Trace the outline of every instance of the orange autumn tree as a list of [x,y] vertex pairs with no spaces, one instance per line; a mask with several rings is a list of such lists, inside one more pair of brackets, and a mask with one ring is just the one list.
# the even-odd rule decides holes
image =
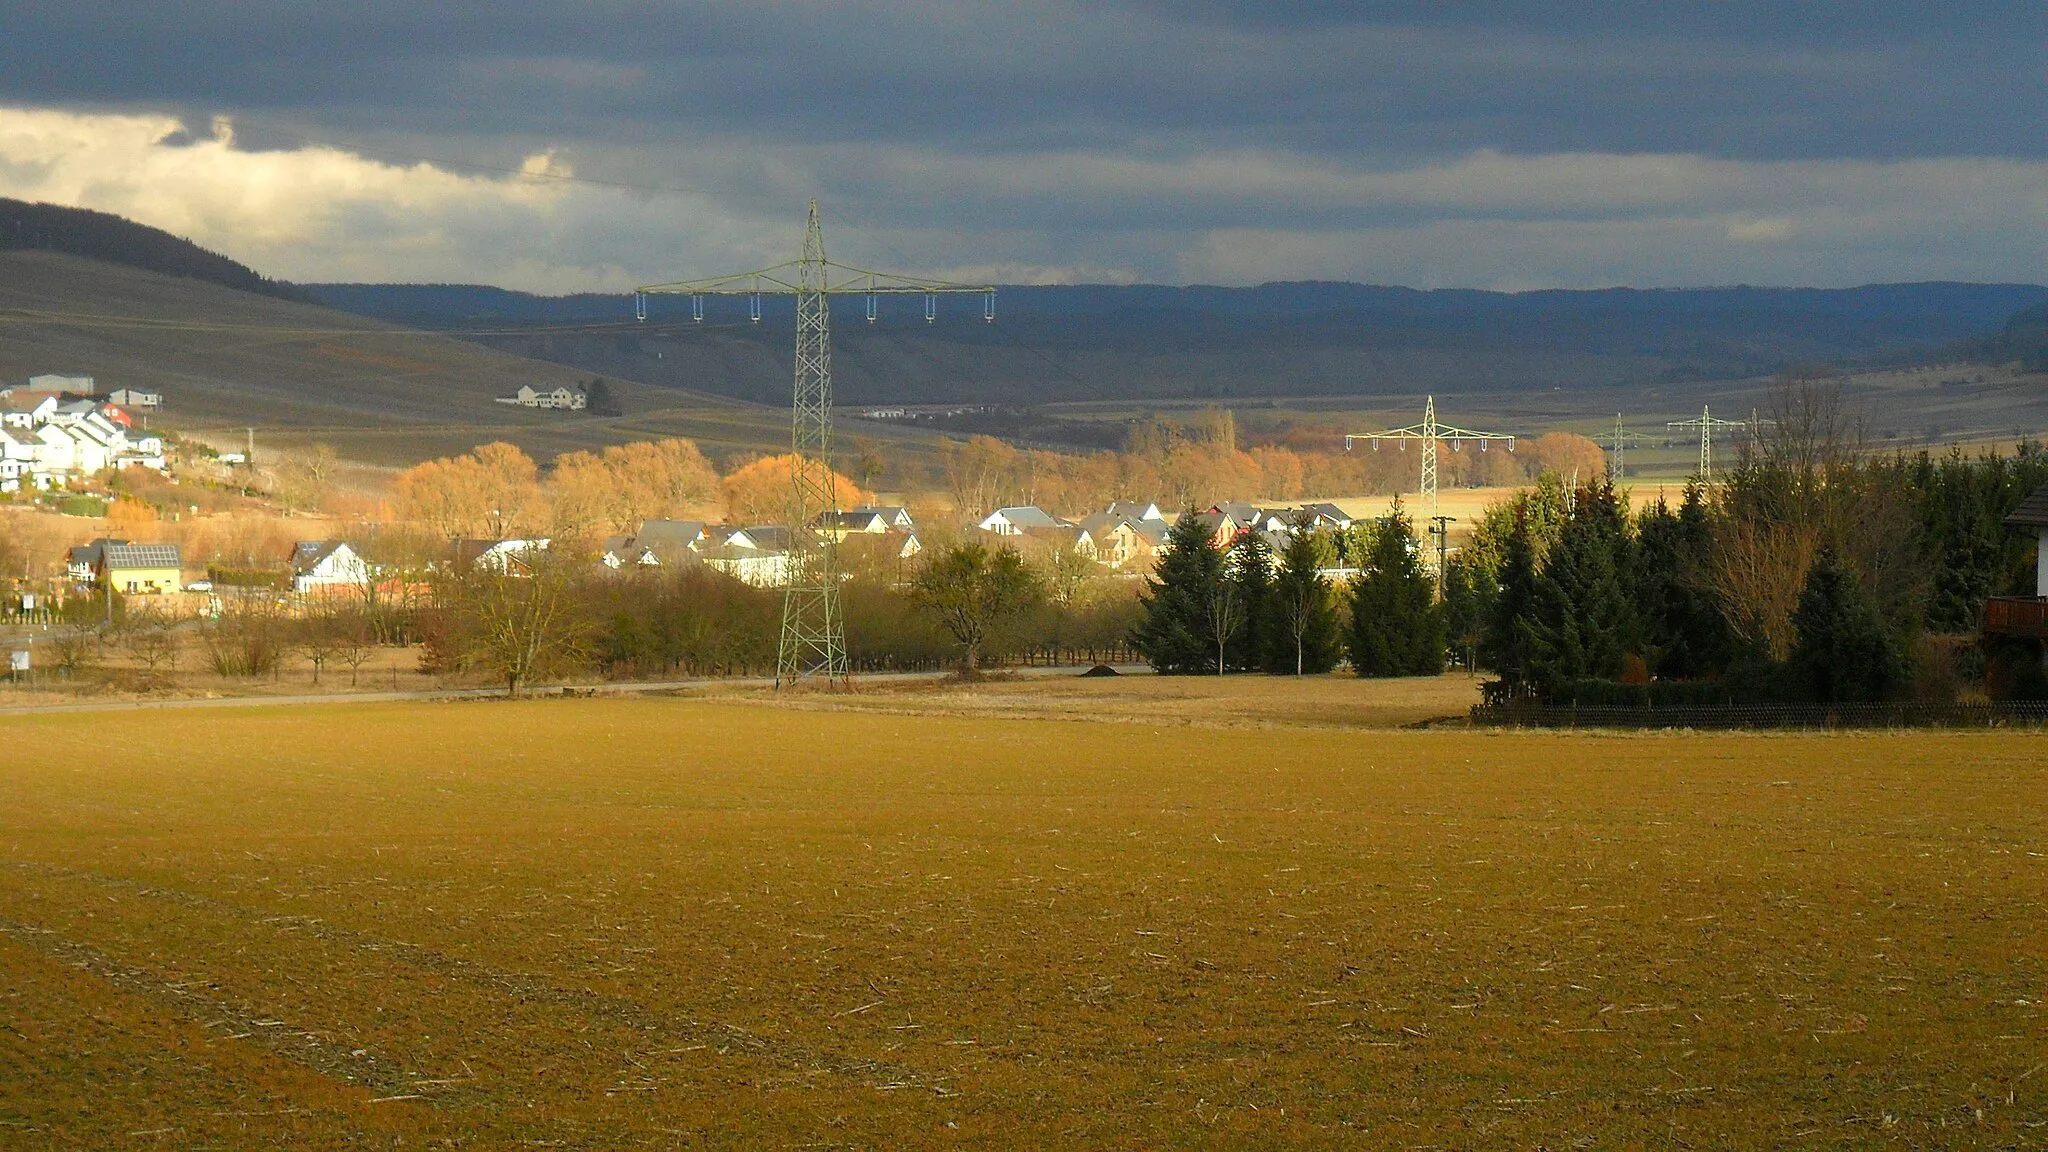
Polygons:
[[[726,476],[721,485],[728,523],[736,524],[780,523],[787,518],[792,501],[794,454],[759,458]],[[863,492],[854,480],[835,471],[833,475],[839,505],[843,508],[873,501],[872,493]]]
[[536,527],[539,494],[536,465],[518,447],[500,442],[479,447],[471,453],[429,461],[399,474],[393,486],[393,496],[401,516],[445,536],[486,536],[499,539]]

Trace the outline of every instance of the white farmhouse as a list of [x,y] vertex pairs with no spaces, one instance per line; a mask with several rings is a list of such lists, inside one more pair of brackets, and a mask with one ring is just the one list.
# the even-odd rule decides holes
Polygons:
[[540,409],[569,410],[582,410],[588,405],[587,395],[581,388],[561,386],[545,391],[537,389],[530,385],[522,385],[514,396],[497,398],[495,402]]
[[314,589],[360,588],[372,582],[373,574],[370,565],[344,541],[300,541],[295,545],[292,557],[294,591],[302,594]]

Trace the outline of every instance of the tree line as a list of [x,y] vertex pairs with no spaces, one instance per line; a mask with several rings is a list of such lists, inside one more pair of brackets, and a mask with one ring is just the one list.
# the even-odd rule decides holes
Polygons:
[[[1322,672],[1345,660],[1359,676],[1435,675],[1451,660],[1493,672],[1493,699],[1591,703],[1938,700],[1980,690],[2001,697],[2048,697],[2037,647],[1978,638],[1987,597],[2032,594],[2034,535],[2005,527],[2004,516],[2048,478],[2048,451],[2026,442],[2011,453],[1881,454],[1865,451],[1834,379],[1804,376],[1783,382],[1723,484],[1689,483],[1675,504],[1660,496],[1638,508],[1601,473],[1574,485],[1554,472],[1486,513],[1470,541],[1445,564],[1440,596],[1403,510],[1344,532],[1297,532],[1278,559],[1257,533],[1220,547],[1198,517],[1182,516],[1147,591],[1133,643],[1164,673]],[[1358,573],[1340,588],[1318,575],[1339,562]]]

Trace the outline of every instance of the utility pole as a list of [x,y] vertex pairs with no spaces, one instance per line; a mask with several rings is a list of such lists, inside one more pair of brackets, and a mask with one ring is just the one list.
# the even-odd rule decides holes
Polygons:
[[1700,432],[1700,450],[1698,466],[1698,475],[1702,482],[1710,481],[1712,476],[1712,435],[1714,427],[1740,428],[1745,426],[1743,422],[1712,418],[1708,407],[1703,405],[1702,414],[1699,418],[1667,422],[1669,427],[1680,428],[1698,428]]
[[795,358],[791,442],[794,461],[788,531],[790,551],[777,661],[777,687],[787,688],[812,677],[843,684],[848,678],[835,530],[813,531],[815,519],[840,511],[833,469],[832,384],[830,366],[830,296],[865,295],[867,322],[877,322],[879,296],[922,295],[926,323],[936,323],[938,295],[972,293],[984,295],[983,321],[994,321],[994,286],[961,284],[868,270],[831,262],[826,255],[817,202],[812,199],[800,259],[760,270],[710,279],[653,285],[636,290],[636,319],[647,321],[649,295],[690,295],[693,322],[703,322],[705,296],[746,296],[751,322],[762,321],[762,295],[794,295],[796,306]]
[[253,473],[255,467],[253,427],[249,427],[245,429],[247,436],[244,465]]
[[1350,452],[1354,441],[1369,441],[1377,451],[1382,441],[1394,441],[1404,451],[1408,440],[1420,441],[1422,447],[1421,458],[1420,498],[1425,514],[1433,520],[1439,511],[1438,486],[1438,443],[1447,441],[1456,452],[1464,442],[1476,442],[1484,452],[1490,442],[1505,441],[1510,452],[1514,450],[1515,435],[1482,432],[1440,424],[1437,419],[1433,395],[1427,398],[1423,423],[1380,432],[1345,435],[1345,449]]
[[1435,539],[1437,561],[1436,566],[1436,601],[1442,603],[1445,596],[1445,575],[1447,567],[1447,555],[1448,523],[1455,522],[1455,518],[1442,515],[1434,515],[1429,518],[1430,526],[1428,530]]

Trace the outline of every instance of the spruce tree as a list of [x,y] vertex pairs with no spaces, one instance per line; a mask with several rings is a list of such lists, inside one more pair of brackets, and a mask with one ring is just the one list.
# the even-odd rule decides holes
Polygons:
[[1519,511],[1502,545],[1497,593],[1492,597],[1478,645],[1479,662],[1494,671],[1510,695],[1521,696],[1533,689],[1534,656],[1522,624],[1532,609],[1536,597],[1537,559],[1527,516]]
[[1794,688],[1807,699],[1823,703],[1884,700],[1904,677],[1897,647],[1854,573],[1842,565],[1832,550],[1824,548],[1809,570],[1794,618],[1797,640],[1787,665]]
[[1217,650],[1212,622],[1219,599],[1227,590],[1225,567],[1222,554],[1214,547],[1209,530],[1191,513],[1183,514],[1171,529],[1155,573],[1141,599],[1142,617],[1132,632],[1131,644],[1161,674],[1200,674],[1216,672]]
[[1688,484],[1683,505],[1674,513],[1661,499],[1638,519],[1637,581],[1644,622],[1645,651],[1652,671],[1661,679],[1698,679],[1721,672],[1729,658],[1729,638],[1722,614],[1698,576],[1698,568],[1712,547],[1702,484],[1696,480]]
[[1273,623],[1266,652],[1266,671],[1277,674],[1321,674],[1332,670],[1341,655],[1341,633],[1329,580],[1321,573],[1331,548],[1325,537],[1298,525],[1281,553],[1272,593]]
[[1527,645],[1530,680],[1546,693],[1573,679],[1616,679],[1622,675],[1626,657],[1641,653],[1641,617],[1635,598],[1633,552],[1618,499],[1610,485],[1597,483],[1576,493],[1574,508],[1535,576],[1532,600],[1517,625]]
[[1274,558],[1271,546],[1256,530],[1239,536],[1228,554],[1228,577],[1242,606],[1243,625],[1227,645],[1229,668],[1238,672],[1263,668],[1266,651],[1275,629],[1272,598],[1274,578]]
[[1433,582],[1421,569],[1411,524],[1397,501],[1389,515],[1381,519],[1373,539],[1373,549],[1351,590],[1352,621],[1348,639],[1352,666],[1361,677],[1436,675],[1444,669],[1445,631],[1443,616],[1434,601]]

